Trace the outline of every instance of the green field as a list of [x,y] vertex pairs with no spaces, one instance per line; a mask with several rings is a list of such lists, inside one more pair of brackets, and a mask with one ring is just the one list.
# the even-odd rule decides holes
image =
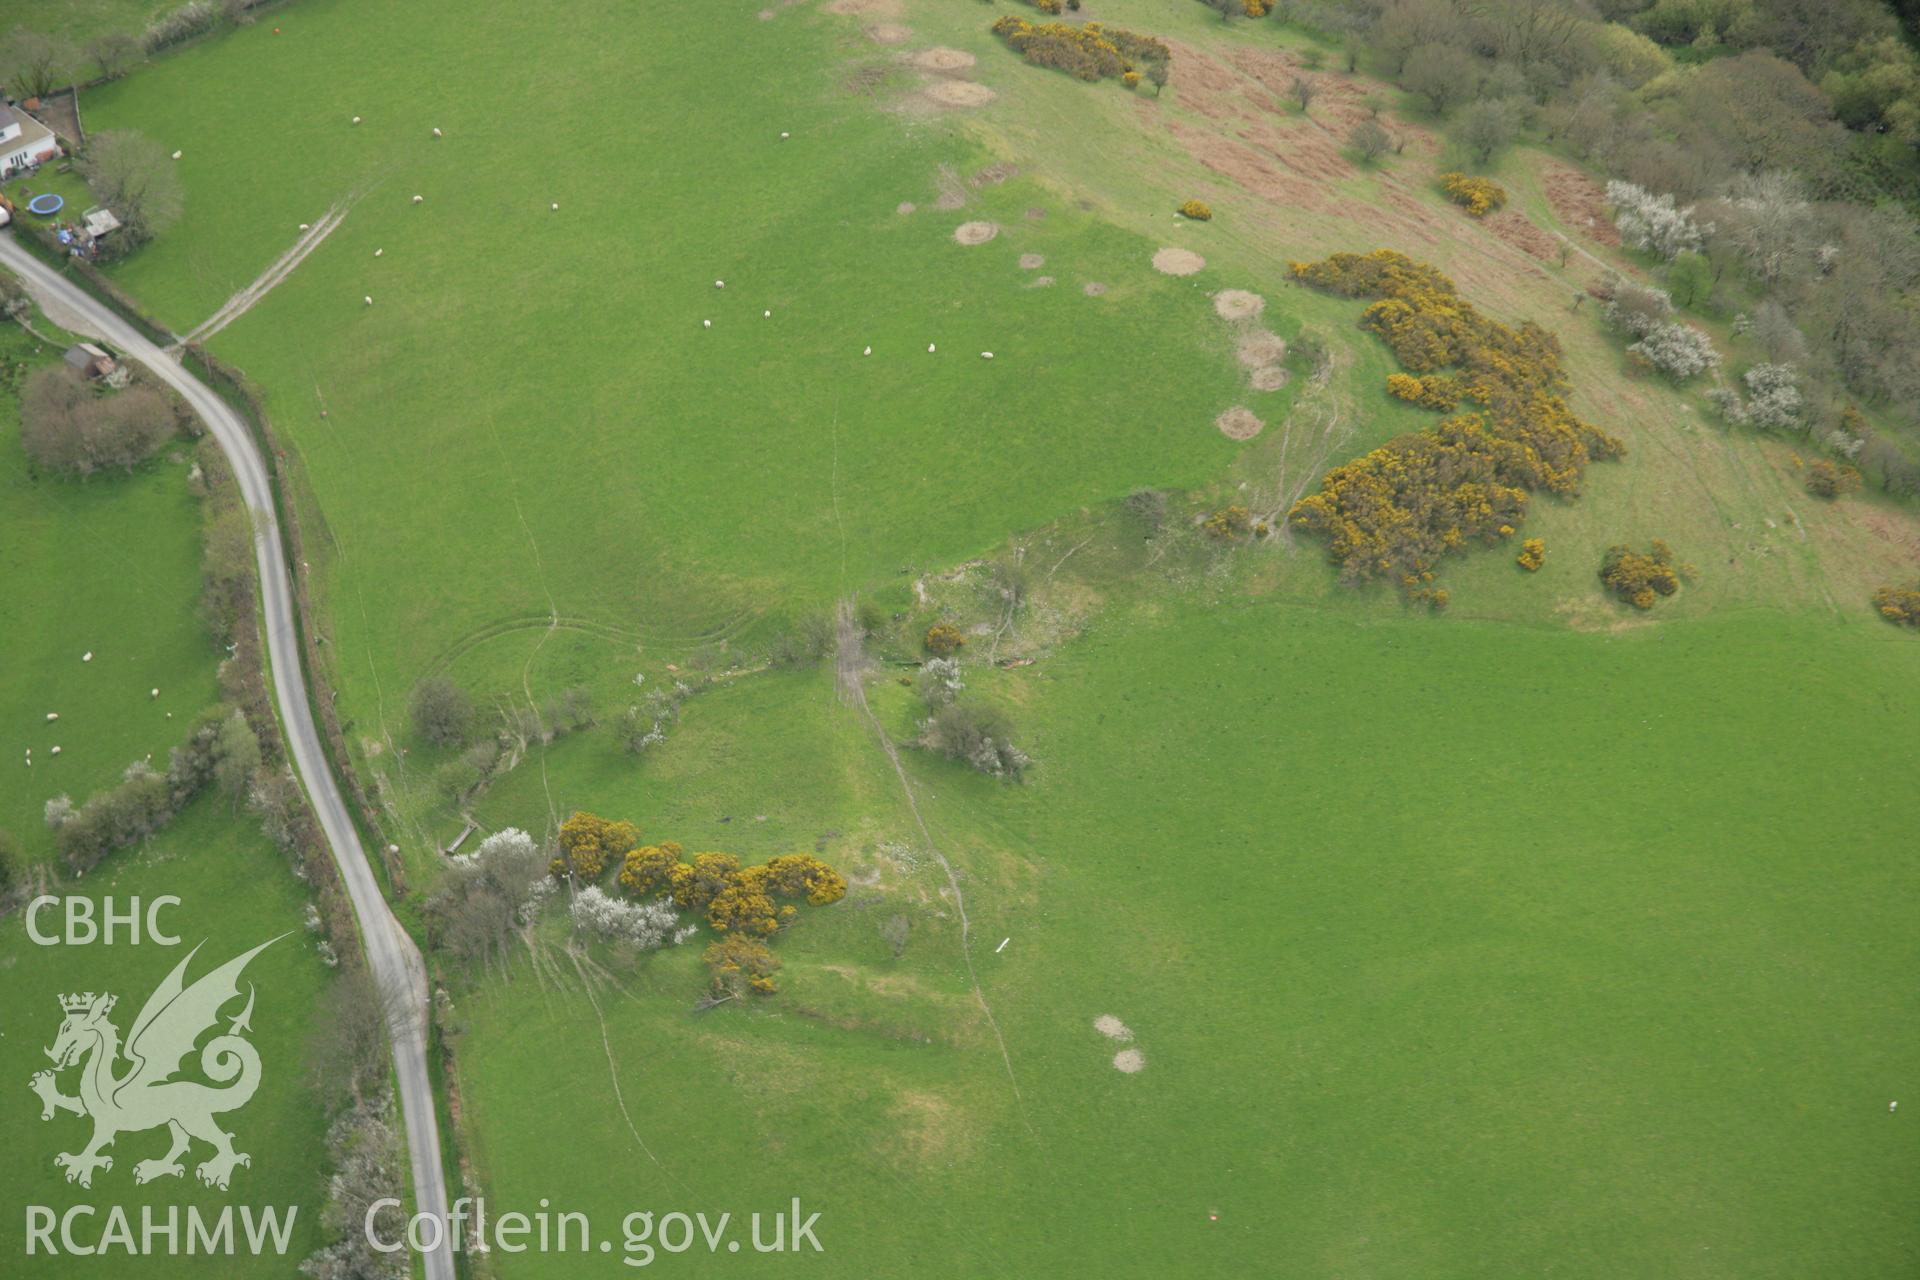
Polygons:
[[[160,769],[200,712],[218,700],[218,651],[200,615],[200,511],[189,488],[190,444],[174,445],[133,474],[101,474],[86,482],[31,477],[19,441],[18,405],[8,395],[0,422],[0,596],[6,603],[6,660],[0,667],[0,748],[10,780],[0,791],[0,827],[14,833],[32,861],[52,857],[52,838],[42,819],[45,801],[66,793],[77,803],[118,781],[126,765],[151,755]],[[0,336],[11,358],[52,359],[16,328]]]
[[[280,853],[215,798],[204,798],[138,850],[113,856],[82,884],[63,888],[63,895],[90,898],[102,914],[109,896],[122,913],[134,897],[178,896],[182,904],[164,911],[160,922],[181,938],[181,945],[41,946],[29,939],[21,912],[0,920],[0,972],[9,996],[0,1038],[0,1075],[7,1083],[8,1101],[0,1110],[0,1144],[7,1153],[3,1186],[12,1211],[0,1218],[0,1250],[9,1260],[9,1274],[62,1277],[113,1274],[156,1278],[207,1274],[205,1257],[25,1257],[24,1206],[46,1206],[59,1215],[78,1204],[98,1207],[93,1217],[76,1220],[75,1234],[84,1245],[98,1242],[109,1206],[123,1206],[138,1231],[142,1207],[194,1206],[210,1220],[229,1204],[296,1211],[285,1256],[240,1254],[220,1260],[221,1275],[282,1277],[324,1241],[319,1222],[326,1180],[311,1155],[322,1147],[326,1122],[308,1080],[307,1044],[320,1030],[315,1010],[329,975],[301,921],[308,895]],[[219,1118],[253,1163],[235,1172],[228,1192],[200,1185],[194,1168],[211,1150],[196,1142],[182,1177],[135,1185],[134,1164],[166,1154],[166,1130],[122,1133],[109,1151],[114,1167],[95,1174],[89,1190],[68,1183],[54,1163],[55,1153],[80,1151],[91,1130],[89,1122],[64,1112],[44,1123],[27,1079],[49,1065],[42,1049],[53,1044],[62,1020],[58,996],[71,992],[113,992],[119,999],[111,1018],[124,1037],[149,995],[196,944],[203,944],[187,974],[188,982],[256,945],[286,933],[247,967],[241,986],[257,988],[250,1039],[261,1055],[261,1086],[245,1108]],[[41,932],[60,933],[59,908],[40,917]],[[61,1077],[62,1093],[74,1093],[74,1072]]]
[[[1920,648],[1866,608],[1871,587],[1909,572],[1913,513],[1873,499],[1810,500],[1790,449],[1707,425],[1700,396],[1641,377],[1569,293],[1621,255],[1589,243],[1569,265],[1532,255],[1441,202],[1430,179],[1448,157],[1424,136],[1376,172],[1339,158],[1335,93],[1310,118],[1266,105],[1306,41],[1276,24],[1222,26],[1203,5],[1111,0],[1098,15],[1180,41],[1175,81],[1162,100],[1021,65],[984,31],[995,10],[970,4],[584,6],[565,11],[308,0],[86,96],[89,128],[139,128],[181,155],[187,215],[115,276],[176,331],[196,326],[337,205],[340,228],[210,345],[259,384],[292,460],[326,665],[351,747],[410,871],[412,920],[466,821],[547,835],[576,807],[635,820],[646,837],[750,857],[815,849],[855,886],[780,939],[781,993],[700,1013],[699,943],[637,962],[572,950],[557,915],[477,982],[446,968],[461,1147],[495,1214],[550,1199],[611,1232],[626,1211],[819,1209],[826,1275],[1909,1276],[1920,1262],[1911,1206],[1918,1147],[1889,1106],[1915,1065],[1911,748]],[[1287,286],[1286,262],[1385,243],[1439,264],[1489,314],[1557,329],[1578,410],[1630,444],[1569,502],[1541,498],[1524,529],[1550,546],[1538,575],[1494,551],[1449,562],[1445,617],[1335,584],[1317,546],[1280,537],[1223,551],[1191,531],[1194,517],[1233,501],[1280,510],[1326,468],[1433,418],[1382,393],[1390,358],[1346,303]],[[769,645],[850,596],[877,608],[875,656],[904,665],[938,616],[969,625],[969,690],[1007,709],[1036,768],[1012,787],[903,747],[912,798],[826,661],[764,667]],[[512,772],[458,804],[433,779],[455,750],[427,746],[406,723],[410,688],[441,674],[473,693],[486,731],[572,685],[593,691],[602,725],[548,742],[533,733]],[[1593,573],[1606,546],[1662,537],[1698,568],[1678,597],[1644,617],[1604,595]],[[1211,293],[1257,289],[1266,326],[1295,345],[1286,391],[1251,392]],[[973,115],[933,109],[907,56],[934,44],[965,52],[998,100]],[[607,724],[622,706],[678,677],[698,686],[662,745],[629,756]],[[1559,230],[1540,151],[1518,150],[1501,171],[1534,229]],[[865,672],[879,726],[904,744],[917,730],[899,664]],[[1032,595],[1007,624],[973,560],[1019,558]],[[1167,491],[1172,533],[1145,537],[1120,500],[1142,486]],[[508,1278],[583,1274],[577,1258],[528,1254],[490,1264]],[[1251,444],[1228,441],[1212,418],[1243,402],[1269,424]],[[1117,1072],[1101,1015],[1127,1023],[1145,1070]],[[1167,244],[1204,253],[1207,269],[1179,279],[1149,265]],[[956,897],[934,847],[951,862],[974,930],[963,953]],[[1189,195],[1214,204],[1208,225],[1172,217]],[[881,19],[912,26],[898,49],[867,35]],[[912,923],[898,959],[879,931],[896,914]],[[1317,336],[1330,353],[1323,387],[1301,354]],[[954,228],[984,218],[999,235],[961,246]]]

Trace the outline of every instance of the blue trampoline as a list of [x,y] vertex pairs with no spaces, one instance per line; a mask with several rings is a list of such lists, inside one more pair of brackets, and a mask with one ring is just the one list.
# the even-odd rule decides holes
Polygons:
[[64,201],[62,196],[52,193],[45,193],[31,199],[26,206],[32,214],[44,217],[53,215],[63,209]]

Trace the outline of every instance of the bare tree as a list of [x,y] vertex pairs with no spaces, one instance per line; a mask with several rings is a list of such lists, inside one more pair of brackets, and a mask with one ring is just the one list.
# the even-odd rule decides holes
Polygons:
[[132,35],[122,32],[109,32],[94,38],[87,45],[87,53],[95,62],[103,78],[113,79],[125,74],[141,55],[141,43]]
[[1292,79],[1291,94],[1298,103],[1303,114],[1308,114],[1311,103],[1319,91],[1317,82],[1310,77],[1303,75],[1297,75]]
[[1390,134],[1375,120],[1370,118],[1356,124],[1348,134],[1348,144],[1367,164],[1375,163],[1387,151],[1391,144]]
[[72,50],[65,42],[23,27],[15,27],[0,45],[0,74],[4,74],[16,94],[27,98],[44,96],[60,86],[62,73],[72,62]]
[[183,187],[165,152],[154,140],[133,131],[107,131],[91,138],[80,166],[96,199],[116,213],[123,225],[123,233],[139,243],[166,229],[180,216],[184,205]]

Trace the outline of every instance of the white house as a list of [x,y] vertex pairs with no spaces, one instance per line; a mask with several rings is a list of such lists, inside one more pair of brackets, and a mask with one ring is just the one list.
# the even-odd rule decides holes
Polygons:
[[59,154],[59,146],[52,132],[43,123],[0,101],[0,175],[9,174],[30,164],[43,162]]

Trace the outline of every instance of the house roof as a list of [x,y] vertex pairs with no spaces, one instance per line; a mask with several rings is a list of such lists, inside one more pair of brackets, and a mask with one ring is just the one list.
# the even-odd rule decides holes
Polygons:
[[17,122],[19,118],[12,109],[4,100],[0,100],[0,130],[10,124]]
[[[0,145],[10,154],[16,151],[30,149],[40,149],[40,145],[53,139],[52,130],[35,118],[20,111],[10,111],[7,120],[21,127],[20,135]],[[0,128],[4,128],[4,122],[0,122]]]

